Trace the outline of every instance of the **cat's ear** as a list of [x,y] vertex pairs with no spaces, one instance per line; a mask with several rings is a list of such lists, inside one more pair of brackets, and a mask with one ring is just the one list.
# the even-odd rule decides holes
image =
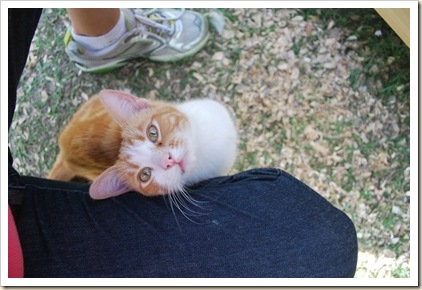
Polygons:
[[118,170],[116,166],[112,166],[105,171],[99,176],[97,177],[91,185],[89,191],[91,198],[96,199],[104,199],[120,195],[127,192],[133,190],[128,186],[120,179],[118,174]]
[[117,123],[122,127],[128,124],[133,115],[140,111],[151,107],[149,101],[143,98],[139,98],[130,94],[119,91],[111,90],[102,90],[99,94],[101,102],[107,110],[112,116]]

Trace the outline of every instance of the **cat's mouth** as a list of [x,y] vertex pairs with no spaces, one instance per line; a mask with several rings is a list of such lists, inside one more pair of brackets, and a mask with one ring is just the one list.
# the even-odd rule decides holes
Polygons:
[[182,175],[183,174],[185,173],[185,163],[186,165],[185,157],[184,157],[178,162],[175,163],[180,167]]
[[186,170],[186,168],[188,156],[186,155],[189,155],[185,152],[186,153],[178,154],[174,154],[176,155],[180,155],[173,159],[173,166],[178,166],[181,172],[181,174],[185,174]]

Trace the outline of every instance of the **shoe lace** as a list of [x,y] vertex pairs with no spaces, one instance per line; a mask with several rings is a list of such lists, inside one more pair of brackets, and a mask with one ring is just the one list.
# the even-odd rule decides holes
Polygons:
[[[136,19],[140,24],[140,29],[144,32],[150,32],[149,26],[158,31],[158,35],[161,31],[170,35],[174,33],[174,25],[171,25],[173,21],[178,19],[182,17],[185,12],[185,8],[182,8],[179,14],[173,17],[164,17],[157,11],[159,10],[155,8],[137,13],[135,11],[134,15]],[[162,21],[164,23],[158,23]]]

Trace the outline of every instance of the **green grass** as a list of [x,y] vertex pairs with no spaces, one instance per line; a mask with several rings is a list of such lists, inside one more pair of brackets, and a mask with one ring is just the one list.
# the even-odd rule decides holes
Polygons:
[[293,40],[293,44],[292,47],[294,52],[296,56],[299,56],[300,52],[301,49],[304,44],[304,42],[305,38],[303,37],[298,38],[300,39],[296,39],[296,36]]
[[360,197],[368,201],[372,201],[373,199],[373,195],[370,191],[366,190],[361,190],[360,193]]
[[406,268],[398,267],[397,268],[393,270],[393,274],[394,278],[406,278],[410,277],[410,270]]
[[233,13],[234,11],[230,9],[220,8],[216,9],[223,14],[226,19],[232,22],[237,22],[238,20],[237,16]]
[[[378,14],[374,9],[348,8],[350,9],[302,9],[301,12],[306,21],[312,17],[318,17],[325,27],[333,20],[336,26],[343,29],[348,33],[343,37],[356,36],[358,41],[362,43],[364,49],[360,50],[365,59],[362,70],[355,70],[350,73],[350,80],[352,88],[357,88],[364,83],[369,85],[377,80],[381,80],[384,88],[376,92],[384,102],[388,101],[392,95],[397,95],[399,102],[404,102],[409,105],[410,83],[410,50],[401,40],[389,26]],[[376,73],[371,72],[371,68],[375,65],[379,66],[380,71]],[[379,30],[383,34],[376,37],[375,32]],[[393,57],[394,61],[388,65],[388,59]],[[402,94],[397,94],[398,87],[402,90]],[[368,89],[377,90],[373,86]]]

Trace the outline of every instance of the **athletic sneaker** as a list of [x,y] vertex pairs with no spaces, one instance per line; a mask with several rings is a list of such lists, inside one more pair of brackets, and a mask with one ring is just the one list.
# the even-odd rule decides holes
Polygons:
[[209,37],[209,32],[208,21],[206,17],[193,11],[189,11],[174,9],[154,9],[146,11],[138,9],[122,9],[125,18],[127,31],[118,41],[108,47],[98,51],[89,51],[74,41],[69,28],[64,39],[67,53],[72,61],[83,71],[100,73],[110,71],[123,66],[130,60],[138,58],[147,58],[154,61],[169,62],[176,61],[193,55],[203,48]]

